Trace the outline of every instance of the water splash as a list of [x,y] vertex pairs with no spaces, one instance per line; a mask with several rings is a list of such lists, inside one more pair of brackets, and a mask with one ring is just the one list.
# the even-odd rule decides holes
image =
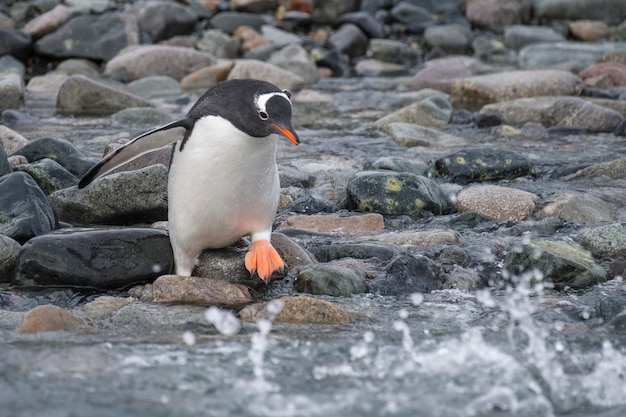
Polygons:
[[285,304],[279,299],[268,302],[266,310],[269,314],[268,318],[259,319],[256,323],[258,331],[252,334],[251,339],[251,346],[248,352],[248,357],[252,364],[255,380],[253,384],[256,389],[267,392],[275,392],[280,390],[279,386],[268,381],[266,377],[267,373],[265,365],[265,356],[270,347],[270,341],[269,337],[272,327],[272,323],[276,315],[281,312]]
[[206,310],[205,315],[206,320],[213,324],[219,333],[223,335],[230,336],[237,334],[241,328],[241,324],[239,320],[231,311],[222,309],[215,306],[211,306]]

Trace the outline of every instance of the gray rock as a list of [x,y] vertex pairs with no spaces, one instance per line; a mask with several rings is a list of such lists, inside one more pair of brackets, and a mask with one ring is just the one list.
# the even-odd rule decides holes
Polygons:
[[302,77],[305,83],[311,83],[316,82],[319,78],[319,71],[316,65],[306,50],[299,44],[292,43],[278,51],[273,53],[267,62],[281,68],[288,70],[301,77]]
[[518,61],[521,68],[533,68],[552,67],[561,64],[573,61],[579,63],[582,68],[586,67],[594,63],[604,54],[616,49],[618,45],[611,43],[555,42],[539,43],[527,45],[520,50],[518,56]]
[[32,239],[23,246],[20,255],[17,272],[13,284],[19,286],[52,286],[106,289],[118,289],[142,282],[151,282],[159,276],[172,270],[174,264],[168,235],[164,231],[146,228],[120,228],[86,230],[82,229],[69,229]]
[[293,90],[297,90],[305,84],[305,80],[300,76],[277,66],[266,62],[248,59],[236,61],[235,65],[228,75],[228,79],[242,79],[255,78],[264,80],[272,83],[283,89]]
[[203,31],[199,40],[197,41],[196,46],[199,50],[210,53],[218,58],[230,59],[234,59],[238,57],[240,53],[240,40],[228,35],[222,31],[217,29]]
[[30,163],[46,158],[53,159],[74,175],[80,177],[86,173],[98,160],[94,158],[87,157],[73,144],[67,140],[56,138],[41,138],[32,141],[25,146],[14,152],[12,155],[23,155]]
[[351,23],[356,25],[365,33],[368,38],[385,38],[385,30],[383,24],[372,15],[366,12],[359,11],[357,12],[352,12],[341,15],[334,23],[337,27],[346,23]]
[[259,14],[239,12],[222,12],[213,16],[209,21],[210,25],[213,27],[229,34],[233,34],[236,29],[241,26],[249,26],[260,32],[263,25],[269,23],[267,17]]
[[128,129],[133,126],[147,128],[163,125],[177,119],[173,117],[171,113],[167,113],[163,111],[152,108],[142,107],[134,107],[121,110],[111,115],[111,119]]
[[560,42],[565,41],[565,37],[560,33],[553,29],[553,28],[535,25],[530,26],[522,25],[513,25],[504,28],[504,42],[507,48],[518,50],[529,44],[539,43]]
[[263,25],[261,31],[263,37],[271,41],[271,43],[282,46],[286,46],[290,44],[299,44],[299,45],[303,43],[303,39],[298,35],[278,28],[270,25]]
[[599,318],[603,320],[604,322],[608,322],[615,317],[623,313],[626,308],[626,298],[613,296],[605,296],[599,298],[596,302],[594,306],[594,316]]
[[243,285],[235,284],[222,280],[213,278],[189,277],[173,275],[163,275],[156,279],[152,285],[153,299],[154,302],[163,302],[181,304],[215,305],[227,307],[238,307],[256,301],[255,298],[249,288]]
[[23,106],[25,97],[24,84],[23,79],[19,72],[11,69],[0,72],[0,111],[8,109],[18,109]]
[[143,222],[151,222],[167,219],[167,205],[163,198],[166,193],[168,169],[160,164],[133,171],[116,173],[98,179],[83,189],[73,187],[58,191],[50,195],[48,199],[59,219],[68,222],[82,224],[133,224]]
[[30,56],[32,51],[31,40],[31,36],[20,30],[11,28],[0,27],[0,56],[7,55],[11,55],[17,59],[25,62]]
[[6,70],[12,70],[18,72],[23,78],[25,73],[26,69],[24,64],[20,61],[15,58],[11,55],[0,56],[0,72],[4,72]]
[[615,223],[584,230],[580,242],[583,247],[591,252],[593,256],[597,258],[606,257],[626,257],[626,228],[623,224]]
[[501,33],[505,27],[516,24],[524,23],[529,21],[531,9],[531,1],[525,0],[477,0],[468,2],[465,13],[467,19],[473,26],[490,30],[497,33]]
[[572,180],[591,177],[605,176],[612,179],[617,179],[626,178],[626,158],[610,161],[590,165],[562,178],[562,179],[567,181]]
[[0,233],[0,283],[10,282],[13,278],[17,265],[21,245],[15,240]]
[[390,296],[405,296],[416,293],[429,293],[437,288],[435,263],[424,256],[414,256],[405,252],[396,256],[387,267],[385,275],[368,283],[370,292]]
[[353,266],[338,264],[327,263],[307,266],[301,269],[294,284],[296,290],[300,292],[304,292],[312,294],[338,296],[348,297],[353,294],[362,293],[367,291],[366,279],[364,271],[358,269]]
[[215,64],[217,60],[213,55],[187,47],[182,47],[162,45],[139,45],[141,46],[128,47],[122,50],[105,64],[105,74],[119,74],[127,82],[153,75],[166,75],[178,80],[198,69]]
[[53,32],[58,29],[71,18],[71,9],[62,4],[59,4],[50,10],[45,12],[28,22],[21,30],[35,39],[39,39],[43,36]]
[[549,216],[555,216],[564,221],[579,222],[590,222],[611,221],[616,220],[616,207],[612,204],[590,194],[579,192],[565,192],[549,203],[542,209],[542,213]]
[[317,245],[309,249],[320,262],[329,262],[333,260],[344,258],[365,259],[376,259],[385,262],[391,260],[398,252],[397,248],[393,245],[375,242],[364,242],[360,243],[334,243]]
[[136,95],[120,87],[109,83],[105,84],[82,75],[75,75],[68,78],[61,86],[57,99],[56,105],[59,112],[67,114],[86,115],[95,115],[110,114],[129,107],[153,107],[151,103]]
[[440,49],[449,54],[463,54],[469,51],[472,35],[471,30],[466,26],[459,24],[449,24],[445,25],[428,26],[424,33],[424,38],[429,45]]
[[0,233],[22,243],[36,236],[48,233],[56,227],[56,221],[53,211],[44,194],[33,179],[25,172],[15,172],[0,177]]
[[405,214],[414,216],[426,211],[436,214],[448,214],[455,210],[447,194],[433,181],[425,177],[407,173],[363,171],[354,176],[347,186],[348,199],[347,206],[351,209],[357,209],[364,212],[375,212],[385,215],[392,215]]
[[533,3],[535,17],[541,20],[575,20],[586,19],[606,21],[609,24],[617,24],[626,19],[626,11],[624,4],[621,0],[535,0]]
[[400,41],[389,39],[370,39],[366,55],[371,58],[383,61],[410,67],[411,66],[415,65],[418,59],[418,51],[405,43]]
[[419,146],[424,146],[442,148],[451,148],[467,145],[468,141],[461,137],[445,133],[437,129],[428,128],[411,123],[395,122],[384,125],[381,130],[390,136],[394,142],[399,145],[408,147]]
[[420,91],[418,95],[413,103],[385,116],[374,123],[374,127],[378,129],[384,129],[387,125],[398,122],[409,123],[425,127],[434,128],[440,128],[449,122],[452,112],[452,107],[448,94],[435,90],[429,89],[425,89]]
[[394,157],[381,157],[372,162],[372,167],[379,170],[388,170],[398,172],[406,172],[425,176],[430,166],[425,162],[419,159],[409,159]]
[[458,212],[473,212],[491,220],[505,220],[520,221],[525,220],[531,217],[539,198],[538,196],[529,192],[509,187],[505,187],[494,185],[479,185],[466,188],[460,191],[456,197],[456,208]]
[[576,97],[565,97],[557,99],[551,109],[551,118],[555,126],[582,129],[594,132],[612,132],[624,118],[622,114],[616,111],[590,102]]
[[344,24],[337,30],[331,34],[328,40],[330,44],[334,46],[336,49],[352,58],[363,56],[366,53],[368,44],[368,39],[358,26],[350,23]]
[[9,162],[7,154],[4,147],[3,143],[0,142],[0,177],[1,177],[11,172],[11,168]]
[[87,59],[77,58],[69,58],[59,63],[57,67],[55,72],[70,75],[76,75],[80,74],[94,79],[98,78],[100,73],[100,69],[98,65],[92,61]]
[[16,166],[15,170],[28,173],[35,181],[47,196],[55,191],[74,186],[78,184],[78,178],[53,159],[48,158],[44,158],[35,162]]
[[420,24],[431,22],[435,19],[434,18],[433,14],[425,8],[407,1],[400,1],[390,10],[390,15],[394,20],[409,26],[410,27]]
[[420,70],[414,75],[409,84],[412,89],[419,90],[426,88],[436,89],[448,93],[450,93],[456,80],[476,75],[480,72],[484,72],[484,66],[478,59],[465,56],[451,56],[449,57],[437,58],[426,62],[423,69]]
[[368,77],[391,77],[404,75],[408,74],[408,68],[403,65],[391,63],[374,59],[361,59],[355,66],[355,70],[358,75]]
[[442,272],[437,278],[437,284],[440,289],[455,289],[468,292],[477,290],[485,287],[485,284],[479,274],[475,270],[455,265],[448,271]]
[[73,58],[77,57],[98,60],[109,60],[120,50],[130,45],[139,44],[139,31],[137,22],[132,15],[125,13],[107,13],[100,15],[82,15],[73,18],[56,31],[39,39],[34,45],[35,53],[56,58]]
[[334,0],[317,0],[311,18],[314,23],[323,24],[332,24],[337,20],[339,16],[345,13],[356,11],[358,8],[358,0],[352,0],[339,1]]
[[434,161],[430,172],[435,176],[440,176],[456,183],[465,183],[477,181],[495,181],[505,179],[512,179],[534,174],[534,167],[528,158],[518,152],[501,149],[487,148],[467,148],[439,157]]
[[142,1],[135,4],[132,10],[141,31],[149,36],[153,44],[174,36],[186,34],[192,31],[198,18],[198,16],[191,8],[175,2],[167,1]]
[[128,83],[127,87],[138,96],[148,100],[158,98],[175,98],[181,95],[181,89],[178,81],[172,77],[166,76],[160,76],[150,76],[138,79]]
[[557,241],[541,240],[535,240],[507,253],[504,262],[504,268],[509,271],[514,282],[518,279],[517,274],[530,273],[536,269],[541,275],[541,280],[553,283],[556,289],[563,289],[567,287],[576,289],[585,288],[606,281],[607,273],[601,266],[597,265],[589,252],[577,245]]
[[193,271],[193,276],[204,277],[221,280],[235,284],[242,284],[252,288],[258,288],[265,283],[256,276],[252,276],[247,270],[244,265],[244,260],[246,247],[237,244],[226,248],[218,249],[206,249],[200,255]]

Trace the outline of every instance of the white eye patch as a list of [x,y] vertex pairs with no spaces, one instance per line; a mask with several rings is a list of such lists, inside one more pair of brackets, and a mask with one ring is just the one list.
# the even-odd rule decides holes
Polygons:
[[271,98],[275,96],[279,96],[284,98],[290,103],[291,103],[289,98],[287,94],[283,92],[273,92],[269,93],[266,93],[258,95],[255,100],[256,106],[259,112],[262,113],[267,114],[266,104]]

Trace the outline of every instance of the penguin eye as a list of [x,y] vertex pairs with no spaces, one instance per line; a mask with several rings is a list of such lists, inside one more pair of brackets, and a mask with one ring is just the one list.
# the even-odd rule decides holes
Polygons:
[[269,115],[264,111],[259,111],[259,117],[263,120],[267,120],[269,117]]

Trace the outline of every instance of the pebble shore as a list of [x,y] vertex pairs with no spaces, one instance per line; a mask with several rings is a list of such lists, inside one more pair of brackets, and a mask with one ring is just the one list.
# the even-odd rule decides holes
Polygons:
[[[267,300],[281,297],[286,307],[276,320],[292,323],[341,324],[356,318],[332,303],[332,298],[364,293],[403,297],[445,288],[467,292],[516,284],[516,277],[530,272],[556,292],[583,290],[624,274],[626,251],[626,194],[624,186],[626,175],[626,11],[621,0],[581,0],[518,0],[362,1],[192,0],[188,1],[32,0],[3,2],[0,9],[0,298],[7,317],[1,325],[23,332],[54,330],[95,331],[120,309],[146,302],[238,307],[241,319],[253,321],[263,316]],[[204,91],[223,79],[261,78],[293,91],[294,126],[304,141],[298,149],[282,143],[278,155],[282,190],[273,239],[289,270],[266,287],[242,267],[246,243],[203,253],[194,273],[199,279],[172,278],[173,259],[167,236],[166,187],[170,148],[146,155],[79,191],[78,179],[102,156],[140,132],[181,117]],[[31,308],[41,288],[70,288],[95,294],[87,305]],[[600,306],[605,324],[626,320],[624,291],[611,298],[612,312]]]

